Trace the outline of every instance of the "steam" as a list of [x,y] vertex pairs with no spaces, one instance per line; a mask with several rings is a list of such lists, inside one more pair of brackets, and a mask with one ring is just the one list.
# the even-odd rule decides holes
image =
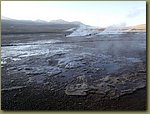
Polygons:
[[108,27],[102,32],[97,35],[106,34],[122,34],[122,29],[125,28],[126,24],[127,23],[119,23],[121,24],[113,25]]
[[[100,35],[115,34],[122,34],[133,29],[130,27],[131,28],[127,28],[127,26],[131,26],[139,24],[143,24],[144,21],[145,23],[146,18],[143,18],[143,16],[146,16],[146,7],[140,7],[138,8],[132,8],[127,15],[115,24],[113,24],[105,28],[104,31],[98,31],[97,27],[93,28],[94,27],[84,25],[80,25],[79,28],[78,28],[69,35],[67,37],[83,36],[87,36]],[[143,21],[142,23],[138,21]]]
[[[146,17],[146,7],[142,7],[138,8],[134,8],[131,10],[130,11],[125,17],[126,18],[124,18],[119,22],[118,23],[118,24],[113,25],[109,26],[102,32],[97,35],[106,34],[122,34],[122,32],[123,34],[122,29],[125,28],[128,22],[129,20],[129,22],[132,21],[135,23],[138,21],[137,17],[141,17],[141,15],[145,15]],[[135,21],[136,22],[133,21],[134,19]]]

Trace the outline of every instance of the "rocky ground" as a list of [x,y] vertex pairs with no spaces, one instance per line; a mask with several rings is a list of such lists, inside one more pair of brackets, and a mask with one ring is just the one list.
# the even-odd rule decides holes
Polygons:
[[146,71],[146,33],[131,33],[116,35],[84,36],[86,37],[65,37],[67,33],[43,33],[37,34],[12,34],[2,35],[2,60],[1,64],[2,70],[2,110],[129,110],[146,110],[147,108]]

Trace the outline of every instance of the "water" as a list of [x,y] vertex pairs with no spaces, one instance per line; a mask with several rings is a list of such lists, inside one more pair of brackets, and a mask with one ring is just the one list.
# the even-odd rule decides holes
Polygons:
[[70,51],[70,47],[71,47],[70,45],[66,45],[62,44],[61,48],[60,45],[55,44],[55,45],[53,44],[57,42],[61,42],[60,40],[56,40],[52,39],[53,40],[46,40],[33,42],[23,43],[18,43],[14,44],[17,46],[6,46],[2,47],[1,54],[2,52],[1,58],[2,56],[2,62],[0,63],[5,64],[6,64],[6,60],[9,59],[13,60],[14,61],[21,60],[23,58],[33,56],[43,55],[47,54],[52,55],[59,53],[64,53]]

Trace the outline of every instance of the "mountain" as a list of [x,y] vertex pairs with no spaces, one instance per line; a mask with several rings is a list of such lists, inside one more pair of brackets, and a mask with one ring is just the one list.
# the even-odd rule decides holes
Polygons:
[[40,19],[36,19],[38,20],[35,20],[35,22],[44,23],[48,23],[48,22]]
[[140,24],[132,27],[135,29],[137,29],[146,30],[146,24]]
[[79,25],[84,24],[78,21],[74,21],[69,23]]
[[124,28],[129,32],[146,32],[146,24],[138,24],[140,25],[131,26]]
[[53,20],[49,22],[55,24],[70,24],[79,25],[84,24],[78,21],[74,21],[70,22],[60,19],[57,20]]
[[68,24],[79,25],[84,24],[78,21],[69,22],[62,19],[54,20],[50,20],[52,21],[48,22],[44,20],[38,19],[34,21],[30,20],[21,20],[13,19],[3,16],[2,15],[1,20],[5,21],[4,20],[16,21],[21,22],[27,22],[31,23],[29,22],[34,23],[35,23],[39,24],[37,23],[41,24],[39,23],[44,24]]
[[35,21],[29,20],[17,20],[4,17],[2,17],[1,20],[1,26],[2,24],[1,33],[4,34],[12,34],[17,33],[15,34],[22,33],[20,34],[25,33],[50,33],[65,32],[65,30],[67,30],[71,28],[77,27],[78,25],[73,24],[66,22],[65,23],[67,24],[62,24],[62,21],[58,23],[48,22],[41,20],[39,20],[39,19]]
[[4,20],[14,20],[16,19],[7,18],[9,17],[2,16],[1,19]]
[[68,24],[70,23],[66,21],[61,19],[57,19],[59,20],[51,20],[50,23],[59,24]]

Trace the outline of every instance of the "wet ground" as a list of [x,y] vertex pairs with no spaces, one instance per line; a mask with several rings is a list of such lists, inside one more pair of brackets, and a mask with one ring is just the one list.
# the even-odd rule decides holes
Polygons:
[[130,33],[114,35],[84,36],[86,37],[65,37],[66,33],[61,33],[56,33],[22,34],[12,34],[2,35],[2,46],[1,55],[2,59],[1,63],[2,71],[2,109],[5,110],[146,110],[147,105],[146,82],[146,33]]

